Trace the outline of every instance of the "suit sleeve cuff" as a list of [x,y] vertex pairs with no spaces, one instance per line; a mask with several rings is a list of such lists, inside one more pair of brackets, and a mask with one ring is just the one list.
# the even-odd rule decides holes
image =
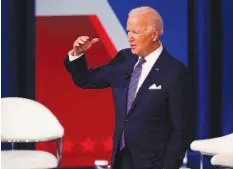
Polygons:
[[81,57],[84,53],[81,54],[77,56],[73,56],[72,53],[73,55],[73,50],[72,50],[68,52],[69,60],[71,62]]

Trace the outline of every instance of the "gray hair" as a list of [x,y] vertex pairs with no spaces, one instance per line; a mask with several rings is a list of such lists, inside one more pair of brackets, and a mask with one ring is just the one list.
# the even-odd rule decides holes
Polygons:
[[164,34],[163,33],[163,21],[161,15],[154,9],[150,7],[146,6],[142,6],[142,7],[135,8],[130,11],[128,15],[129,16],[142,14],[143,15],[147,13],[149,13],[153,14],[152,16],[147,18],[148,22],[150,25],[148,29],[148,32],[152,32],[151,31],[156,28],[160,30],[160,35]]

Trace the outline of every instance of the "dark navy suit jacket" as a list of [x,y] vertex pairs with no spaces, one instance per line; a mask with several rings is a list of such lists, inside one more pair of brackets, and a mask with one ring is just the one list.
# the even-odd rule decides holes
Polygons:
[[[192,85],[187,67],[167,53],[165,47],[161,54],[149,73],[138,92],[136,97],[133,103],[132,108],[128,114],[126,113],[127,97],[127,92],[130,79],[130,75],[139,57],[133,54],[130,49],[121,50],[110,62],[95,69],[88,69],[86,60],[84,56],[74,61],[70,62],[67,56],[65,60],[65,65],[73,80],[76,85],[82,88],[104,88],[111,87],[114,100],[115,112],[115,120],[114,139],[112,159],[112,165],[114,162],[116,153],[122,130],[124,129],[126,144],[131,153],[133,165],[135,169],[177,169],[182,165],[182,161],[192,139],[193,131],[192,119],[193,115],[193,104]],[[161,89],[148,90],[152,84],[161,85]]]

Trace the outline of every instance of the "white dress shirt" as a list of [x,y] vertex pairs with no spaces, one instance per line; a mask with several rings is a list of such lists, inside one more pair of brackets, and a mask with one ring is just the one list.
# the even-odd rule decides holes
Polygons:
[[[151,53],[147,56],[145,58],[146,62],[142,65],[142,69],[141,76],[140,76],[136,92],[137,93],[142,84],[148,75],[152,68],[155,63],[162,52],[163,48],[163,47],[161,44],[160,47]],[[135,67],[139,61],[140,60],[138,60],[136,64],[135,63]],[[139,55],[139,59],[142,58]]]
[[[159,56],[162,52],[163,48],[162,43],[159,48],[154,51],[147,56],[145,58],[146,62],[142,65],[142,69],[141,76],[140,76],[136,92],[137,93],[142,84],[148,75],[153,66],[157,60]],[[84,54],[82,54],[78,56],[72,56],[69,52],[69,61],[72,61],[77,59],[81,57]],[[139,58],[137,62],[134,67],[138,64],[140,58],[141,58],[139,55]]]

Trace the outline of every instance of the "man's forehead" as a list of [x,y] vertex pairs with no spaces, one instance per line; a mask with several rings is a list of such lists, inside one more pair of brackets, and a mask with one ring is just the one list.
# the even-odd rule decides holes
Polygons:
[[132,16],[130,16],[127,21],[127,26],[131,26],[129,25],[132,24],[132,23],[137,25],[140,26],[146,26],[147,24],[146,18],[142,17]]
[[140,23],[140,24],[144,22],[146,19],[146,18],[140,15],[132,15],[134,16],[129,16],[127,22],[127,23],[131,22]]

